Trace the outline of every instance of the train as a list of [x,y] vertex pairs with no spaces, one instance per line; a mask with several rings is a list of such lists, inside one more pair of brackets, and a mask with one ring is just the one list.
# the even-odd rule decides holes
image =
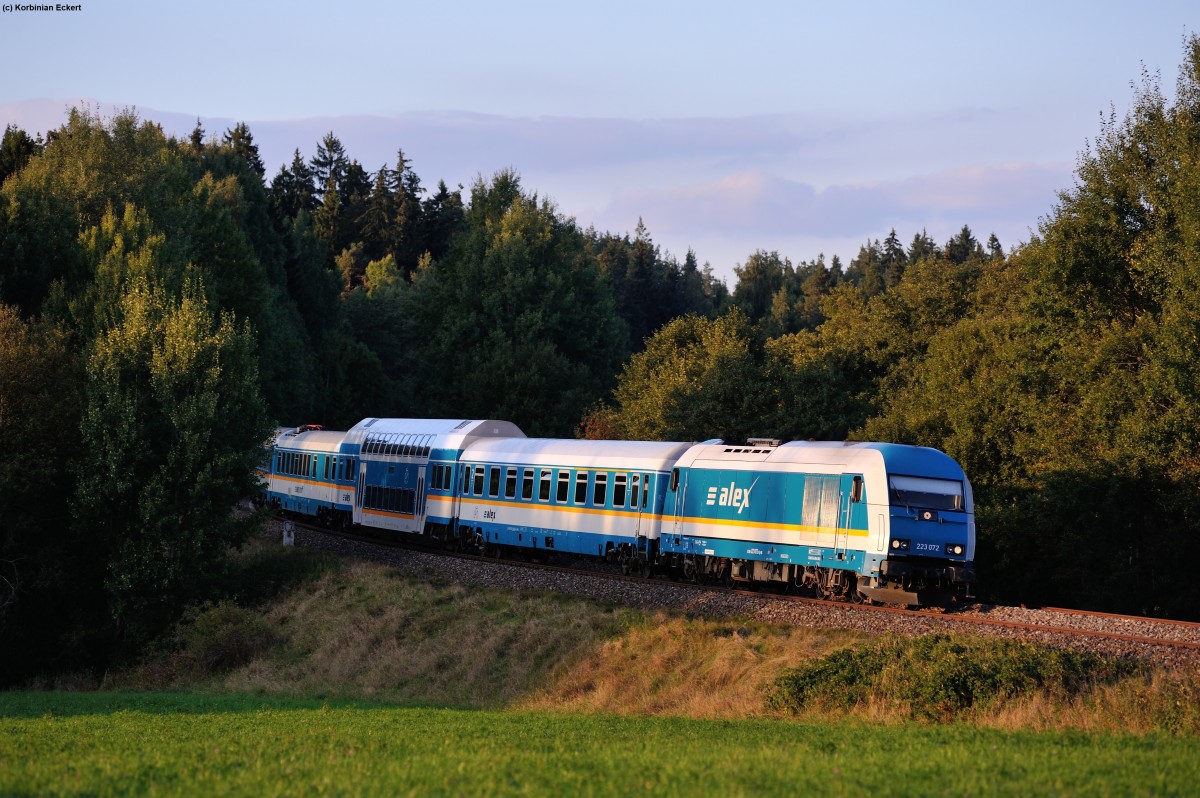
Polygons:
[[956,461],[936,449],[894,443],[790,441],[756,438],[737,443],[531,439],[512,423],[503,420],[366,418],[345,432],[310,425],[277,429],[260,472],[260,502],[334,529],[358,529],[379,536],[419,537],[432,544],[493,554],[544,559],[556,554],[599,559],[620,565],[622,572],[811,594],[825,598],[910,606],[947,605],[970,597],[975,581],[975,521],[971,484]]

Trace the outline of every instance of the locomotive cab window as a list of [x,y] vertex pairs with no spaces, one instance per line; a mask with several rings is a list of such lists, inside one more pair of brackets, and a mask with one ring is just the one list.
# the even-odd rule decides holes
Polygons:
[[889,475],[888,479],[890,500],[894,504],[903,506],[939,510],[962,511],[965,507],[962,481],[897,475]]

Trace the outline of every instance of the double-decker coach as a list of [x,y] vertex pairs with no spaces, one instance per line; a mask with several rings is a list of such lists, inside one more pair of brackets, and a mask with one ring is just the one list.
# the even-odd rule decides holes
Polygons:
[[375,528],[406,533],[427,533],[435,539],[449,540],[456,535],[457,499],[454,489],[462,453],[476,441],[495,437],[524,439],[524,433],[512,422],[493,420],[367,418],[345,433],[345,446],[358,457],[353,523]]

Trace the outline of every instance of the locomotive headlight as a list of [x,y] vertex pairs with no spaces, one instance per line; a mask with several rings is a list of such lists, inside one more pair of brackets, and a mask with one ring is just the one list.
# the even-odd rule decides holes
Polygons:
[[910,541],[905,539],[893,539],[891,543],[891,549],[899,551],[907,551],[910,546]]
[[947,543],[945,546],[946,553],[953,556],[962,556],[964,552],[964,548],[961,544]]

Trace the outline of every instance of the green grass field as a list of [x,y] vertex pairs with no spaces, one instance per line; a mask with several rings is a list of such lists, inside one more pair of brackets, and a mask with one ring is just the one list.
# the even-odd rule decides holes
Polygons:
[[239,795],[780,795],[1194,795],[1200,780],[1200,739],[1179,737],[1013,732],[954,726],[817,724],[778,720],[723,721],[394,707],[364,704],[326,704],[307,700],[170,693],[0,693],[0,795],[232,794]]

